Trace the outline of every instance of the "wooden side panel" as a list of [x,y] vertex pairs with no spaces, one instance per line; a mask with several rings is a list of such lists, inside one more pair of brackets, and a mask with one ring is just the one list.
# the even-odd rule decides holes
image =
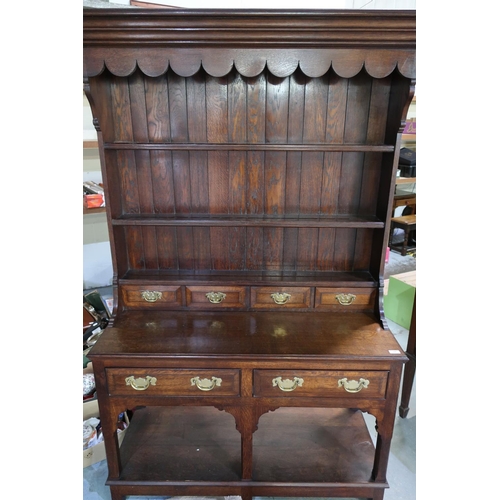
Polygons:
[[94,122],[96,122],[102,133],[102,138],[104,142],[108,142],[114,140],[114,124],[112,107],[113,98],[111,92],[111,75],[105,71],[101,76],[97,77],[89,78],[89,85],[91,89],[91,97],[94,105],[92,109]]

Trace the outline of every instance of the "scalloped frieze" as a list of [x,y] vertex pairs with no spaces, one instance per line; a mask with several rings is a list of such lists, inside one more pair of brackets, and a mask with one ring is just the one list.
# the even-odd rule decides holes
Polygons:
[[222,58],[218,49],[179,49],[171,50],[164,48],[108,48],[87,47],[84,53],[84,77],[93,77],[99,75],[107,68],[113,75],[121,77],[129,76],[139,68],[146,76],[155,77],[165,74],[169,68],[181,77],[191,77],[202,68],[213,77],[223,77],[230,73],[234,67],[244,77],[254,77],[260,74],[266,66],[275,77],[288,77],[299,67],[307,77],[319,77],[328,72],[331,67],[338,76],[350,78],[356,75],[364,68],[371,77],[384,78],[397,69],[405,77],[414,79],[416,71],[415,51],[400,49],[286,49],[261,49],[257,51],[250,49],[224,49]]

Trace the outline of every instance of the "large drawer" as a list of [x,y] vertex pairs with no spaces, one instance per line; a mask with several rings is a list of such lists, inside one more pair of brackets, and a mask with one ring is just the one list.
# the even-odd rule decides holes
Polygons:
[[365,310],[369,311],[373,310],[375,304],[376,292],[376,288],[353,288],[349,289],[341,288],[337,288],[317,287],[315,294],[315,308],[321,310],[325,310],[341,312],[348,312]]
[[236,369],[216,369],[212,370],[202,369],[163,369],[153,368],[149,369],[143,368],[113,368],[106,370],[109,394],[113,396],[127,396],[131,395],[156,396],[238,396],[240,392],[240,371]]
[[309,308],[311,303],[311,291],[310,287],[267,287],[251,287],[251,307],[255,309],[298,309]]
[[150,286],[132,285],[122,285],[121,290],[123,301],[126,307],[141,309],[146,308],[160,309],[179,308],[182,304],[182,294],[180,286],[172,286],[154,285]]
[[332,398],[359,397],[377,399],[385,398],[388,371],[334,371],[312,370],[262,370],[256,369],[254,373],[254,395],[260,397],[315,397]]
[[209,310],[216,309],[246,309],[246,288],[241,286],[214,286],[210,287],[202,286],[186,286],[186,298],[187,306],[191,309]]

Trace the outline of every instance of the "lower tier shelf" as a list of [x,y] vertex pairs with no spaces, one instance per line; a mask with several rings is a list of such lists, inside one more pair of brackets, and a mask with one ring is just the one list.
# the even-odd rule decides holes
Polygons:
[[235,495],[243,483],[255,494],[262,494],[281,485],[286,489],[311,487],[311,483],[317,483],[326,496],[335,496],[335,490],[347,487],[358,489],[388,486],[381,483],[374,484],[371,477],[375,451],[361,411],[348,409],[303,408],[280,408],[261,416],[257,430],[253,436],[253,476],[251,481],[240,482],[241,461],[240,438],[232,416],[213,407],[144,407],[136,410],[120,450],[122,470],[119,480],[108,481],[109,485],[134,486],[135,495],[143,487],[149,491],[162,491],[167,494],[179,491],[189,491],[189,487],[205,489],[207,493],[226,487],[228,492],[234,486]]
[[249,286],[256,285],[285,285],[334,286],[376,287],[379,279],[368,270],[348,271],[295,271],[247,270],[243,271],[233,270],[168,270],[142,269],[140,270],[129,270],[119,279],[120,285],[149,284],[185,284],[219,284],[224,283],[245,285]]

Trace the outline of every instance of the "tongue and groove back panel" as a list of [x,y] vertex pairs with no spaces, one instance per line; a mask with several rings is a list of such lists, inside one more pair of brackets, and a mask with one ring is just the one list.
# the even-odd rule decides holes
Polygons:
[[127,261],[121,260],[120,276],[130,270],[201,270],[370,271],[378,276],[379,255],[373,260],[372,244],[382,241],[388,201],[379,202],[378,193],[392,172],[395,136],[400,126],[400,114],[393,123],[386,123],[391,106],[401,108],[399,93],[408,93],[408,80],[395,71],[383,78],[373,78],[364,69],[351,78],[343,78],[330,69],[320,77],[308,77],[298,68],[289,76],[277,77],[266,68],[257,76],[245,77],[234,68],[224,77],[213,77],[202,68],[191,77],[178,76],[170,67],[164,74],[151,78],[138,69],[128,76],[116,76],[107,70],[90,80],[95,107],[100,110],[99,123],[105,148],[106,175],[112,212],[114,240],[126,244]]

